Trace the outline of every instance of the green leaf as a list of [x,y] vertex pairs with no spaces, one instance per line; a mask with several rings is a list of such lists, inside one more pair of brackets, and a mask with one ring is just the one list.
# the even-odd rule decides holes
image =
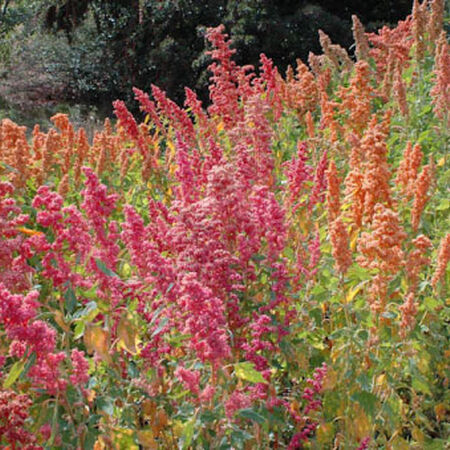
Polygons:
[[381,316],[388,319],[395,319],[397,316],[397,314],[391,311],[387,311],[383,313],[382,312]]
[[321,326],[322,322],[322,311],[320,308],[316,308],[311,310],[310,310],[308,314],[315,321],[317,326]]
[[152,318],[149,324],[150,326],[154,324],[155,321],[163,311],[166,305],[162,304],[154,311]]
[[28,360],[24,359],[26,360],[16,361],[11,368],[8,375],[4,381],[3,386],[6,390],[7,389],[13,385],[24,369],[27,361]]
[[105,275],[118,278],[118,275],[106,266],[104,262],[97,258],[95,258],[95,261],[98,269],[104,273]]
[[431,132],[431,129],[428,129],[419,134],[418,141],[420,143],[421,143],[428,139],[429,136]]
[[73,290],[72,287],[69,287],[64,294],[65,302],[65,307],[67,311],[71,314],[75,309],[77,305],[77,299]]
[[167,317],[163,317],[165,318],[162,318],[158,326],[153,332],[151,336],[152,338],[159,334],[162,330],[167,324],[169,320]]
[[98,298],[97,291],[97,286],[95,285],[88,289],[90,290],[84,291],[82,295],[87,298],[90,299],[94,300]]
[[192,338],[192,335],[188,334],[184,335],[185,334],[179,334],[177,335],[172,335],[167,337],[166,341],[173,347],[180,347],[183,343],[183,342]]
[[231,434],[231,442],[233,446],[237,449],[243,449],[246,441],[250,440],[253,436],[245,431],[244,430],[236,429]]
[[431,104],[427,104],[420,112],[418,116],[421,117],[427,115],[432,109],[432,108]]
[[263,383],[267,384],[267,382],[259,371],[256,370],[253,363],[249,362],[241,362],[243,363],[238,363],[234,365],[235,374],[238,378],[254,383]]
[[58,402],[55,402],[52,419],[52,423],[51,434],[50,438],[47,444],[51,447],[52,446],[56,436],[58,424],[58,412],[59,406]]
[[109,415],[107,416],[112,416],[114,412],[114,405],[112,399],[109,397],[101,397],[97,399],[97,405],[99,409],[107,414]]
[[432,311],[441,304],[440,302],[433,297],[426,297],[424,301],[425,308]]
[[19,171],[13,167],[4,162],[0,163],[9,171],[12,172],[19,173]]
[[84,440],[84,444],[85,448],[94,448],[95,443],[97,440],[99,433],[97,429],[93,428],[92,429],[88,429],[86,436]]
[[354,265],[348,269],[347,275],[350,280],[362,281],[369,280],[371,279],[373,275],[372,274],[369,270],[356,265]]
[[369,392],[364,391],[360,391],[355,393],[351,395],[351,400],[358,402],[367,414],[372,417],[375,415],[375,408],[378,400],[376,396]]
[[286,247],[284,250],[284,256],[290,260],[293,261],[295,260],[295,254],[294,250],[290,247]]
[[419,391],[425,393],[429,395],[433,395],[428,384],[424,378],[417,376],[413,376],[412,381],[412,386],[415,391]]
[[261,424],[265,422],[265,418],[250,408],[246,408],[248,409],[243,409],[238,412],[238,415],[243,418],[248,419],[254,422]]
[[431,440],[429,439],[425,441],[425,444],[424,449],[427,450],[442,450],[446,448],[445,446],[448,441],[446,442],[445,440],[441,439],[433,439]]
[[266,256],[259,254],[255,254],[251,256],[251,259],[256,262],[258,263],[266,259]]
[[439,204],[436,208],[436,210],[440,211],[444,211],[450,208],[450,200],[447,198],[443,199],[442,199]]
[[333,420],[336,416],[341,405],[341,398],[339,392],[331,390],[332,391],[326,391],[323,396],[323,408],[324,416],[326,420]]
[[138,377],[140,373],[138,368],[137,367],[135,362],[131,360],[127,367],[127,371],[130,378],[136,378]]
[[83,321],[78,321],[75,326],[74,331],[74,339],[76,340],[83,336],[85,331],[86,325],[87,324]]
[[360,374],[356,379],[362,390],[366,392],[370,391],[371,387],[371,383],[370,379],[367,374],[367,373],[364,372]]
[[97,303],[95,301],[91,301],[86,304],[84,308],[78,311],[74,314],[74,318],[83,319],[87,321],[93,320],[98,313],[99,311]]
[[25,366],[21,374],[20,373],[20,378],[21,378],[25,377],[31,367],[35,362],[37,358],[37,356],[35,352],[34,352],[27,358]]
[[366,342],[368,340],[369,336],[369,334],[367,330],[363,329],[359,330],[358,329],[357,336],[358,338],[364,342]]
[[185,424],[182,437],[183,437],[183,450],[186,450],[191,445],[194,434],[196,419],[194,416],[192,419],[191,419]]

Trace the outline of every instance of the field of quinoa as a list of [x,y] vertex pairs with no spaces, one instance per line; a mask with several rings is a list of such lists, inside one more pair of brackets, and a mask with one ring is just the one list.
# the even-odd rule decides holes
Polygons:
[[210,106],[204,108],[194,92],[187,88],[184,108],[177,105],[154,85],[150,94],[134,89],[142,114],[135,118],[122,100],[114,101],[116,121],[106,121],[90,143],[83,129],[74,129],[67,115],[54,115],[54,127],[44,134],[37,125],[31,132],[7,119],[0,122],[0,444],[3,449],[436,449],[449,449],[449,319],[450,197],[449,193],[450,51],[444,27],[444,0],[415,2],[410,16],[396,26],[368,34],[354,15],[355,60],[320,31],[323,55],[310,54],[308,65],[300,61],[283,76],[263,53],[259,69],[234,63],[232,44],[222,25],[207,31],[211,57]]

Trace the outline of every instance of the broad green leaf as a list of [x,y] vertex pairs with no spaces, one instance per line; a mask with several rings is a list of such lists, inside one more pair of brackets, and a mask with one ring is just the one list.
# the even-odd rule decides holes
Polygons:
[[104,262],[97,258],[95,260],[97,268],[105,274],[105,275],[113,277],[118,277],[118,275],[106,266]]
[[261,373],[254,368],[254,364],[250,362],[241,362],[243,363],[238,363],[234,365],[235,374],[238,378],[254,383],[263,383],[267,384],[267,382],[264,378]]
[[182,437],[183,439],[183,450],[184,450],[188,449],[192,442],[192,441],[194,434],[196,420],[195,416],[189,420],[184,426]]
[[412,381],[412,386],[415,391],[419,391],[426,394],[431,395],[432,395],[430,388],[426,381],[422,377],[414,376],[413,374]]
[[93,299],[94,300],[98,298],[97,293],[97,286],[95,285],[88,290],[83,292],[83,296],[89,299]]
[[150,326],[154,324],[155,320],[157,319],[164,309],[165,307],[164,303],[163,305],[160,305],[154,312],[152,316],[152,318],[149,324]]
[[317,326],[321,326],[322,322],[322,311],[320,308],[317,308],[310,310],[309,313],[308,313],[311,318],[313,318],[316,323]]
[[245,431],[239,429],[235,429],[231,434],[231,441],[233,445],[236,449],[244,449],[245,443],[247,441],[253,438],[253,436]]
[[37,356],[35,352],[34,352],[27,358],[25,366],[23,370],[20,375],[20,377],[21,379],[26,376],[26,375],[33,364],[36,362]]
[[447,198],[443,199],[442,199],[436,208],[436,210],[441,211],[445,211],[449,209],[450,207],[450,200]]
[[100,397],[96,399],[96,401],[97,405],[100,410],[104,412],[109,416],[112,416],[114,412],[114,405],[112,399],[109,397]]
[[169,320],[167,317],[163,317],[158,325],[158,326],[153,332],[151,336],[152,338],[159,334],[167,324]]
[[4,388],[7,389],[13,385],[20,375],[24,369],[26,364],[27,360],[19,360],[21,361],[16,361],[11,368],[9,372],[7,377],[5,379],[3,385]]
[[433,297],[426,297],[423,302],[427,310],[433,311],[434,309],[440,305],[440,302],[436,299]]
[[76,340],[83,336],[85,330],[86,324],[86,323],[82,321],[78,321],[75,325],[74,332],[74,339]]
[[445,446],[449,443],[443,439],[433,439],[431,440],[425,440],[424,445],[424,449],[429,450],[441,450],[446,448]]
[[295,260],[295,254],[292,248],[290,247],[286,247],[284,250],[284,256],[290,260],[293,261]]
[[369,416],[373,417],[375,413],[375,408],[378,401],[377,397],[373,394],[369,392],[365,391],[361,391],[355,393],[351,395],[351,400],[359,403],[359,404]]
[[371,383],[370,379],[367,374],[368,373],[362,372],[356,379],[362,390],[366,392],[370,391],[371,387]]
[[77,299],[73,290],[72,287],[69,287],[64,294],[65,302],[65,307],[67,311],[67,312],[71,314],[75,309],[77,305]]
[[246,409],[243,409],[238,412],[238,415],[243,418],[248,419],[257,423],[261,424],[265,422],[265,418],[250,408]]
[[83,321],[87,322],[92,321],[99,312],[98,304],[94,301],[90,301],[92,302],[87,303],[83,309],[77,311],[73,316],[74,318],[79,319],[83,319]]
[[259,254],[255,254],[251,256],[251,259],[256,262],[260,262],[266,259],[266,256]]
[[364,281],[372,279],[373,275],[369,270],[356,265],[354,265],[348,269],[347,275],[350,280]]

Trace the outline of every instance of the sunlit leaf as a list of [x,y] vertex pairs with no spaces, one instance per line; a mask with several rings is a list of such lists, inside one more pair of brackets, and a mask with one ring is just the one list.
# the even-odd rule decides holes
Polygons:
[[9,371],[9,372],[3,383],[3,388],[7,389],[12,386],[21,374],[25,367],[26,361],[27,360],[21,360],[15,362]]
[[43,235],[44,233],[40,231],[29,229],[25,227],[17,227],[16,229],[22,233],[30,236],[39,235]]
[[263,383],[267,384],[267,382],[260,372],[256,370],[253,363],[249,362],[241,362],[243,363],[238,363],[234,365],[235,374],[238,378],[254,383]]
[[367,283],[369,281],[364,281],[360,283],[357,286],[352,289],[351,288],[345,297],[345,304],[351,303],[355,297],[362,289]]
[[120,449],[134,450],[138,450],[139,446],[134,442],[134,432],[132,429],[120,428],[114,428],[114,442],[118,447]]
[[191,444],[193,439],[195,427],[196,420],[195,415],[194,417],[190,419],[187,423],[185,423],[182,435],[183,443],[183,450],[187,450]]

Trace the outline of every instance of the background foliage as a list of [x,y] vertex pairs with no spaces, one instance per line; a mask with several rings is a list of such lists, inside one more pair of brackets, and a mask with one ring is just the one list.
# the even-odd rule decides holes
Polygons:
[[396,22],[410,11],[409,1],[323,1],[214,0],[210,1],[182,0],[141,1],[101,0],[66,1],[44,0],[22,1],[2,1],[0,17],[0,73],[1,79],[0,100],[16,106],[20,110],[36,110],[38,105],[53,106],[62,102],[95,106],[104,114],[111,111],[110,98],[129,99],[133,85],[148,91],[152,83],[158,85],[180,104],[184,101],[184,86],[190,86],[196,90],[203,101],[208,101],[208,73],[206,69],[210,60],[204,53],[205,45],[204,32],[206,27],[224,23],[233,35],[237,63],[257,65],[261,51],[271,57],[282,72],[299,57],[306,62],[309,51],[319,53],[318,28],[322,29],[337,43],[348,49],[352,43],[351,32],[351,14],[357,14],[370,30],[382,24]]

